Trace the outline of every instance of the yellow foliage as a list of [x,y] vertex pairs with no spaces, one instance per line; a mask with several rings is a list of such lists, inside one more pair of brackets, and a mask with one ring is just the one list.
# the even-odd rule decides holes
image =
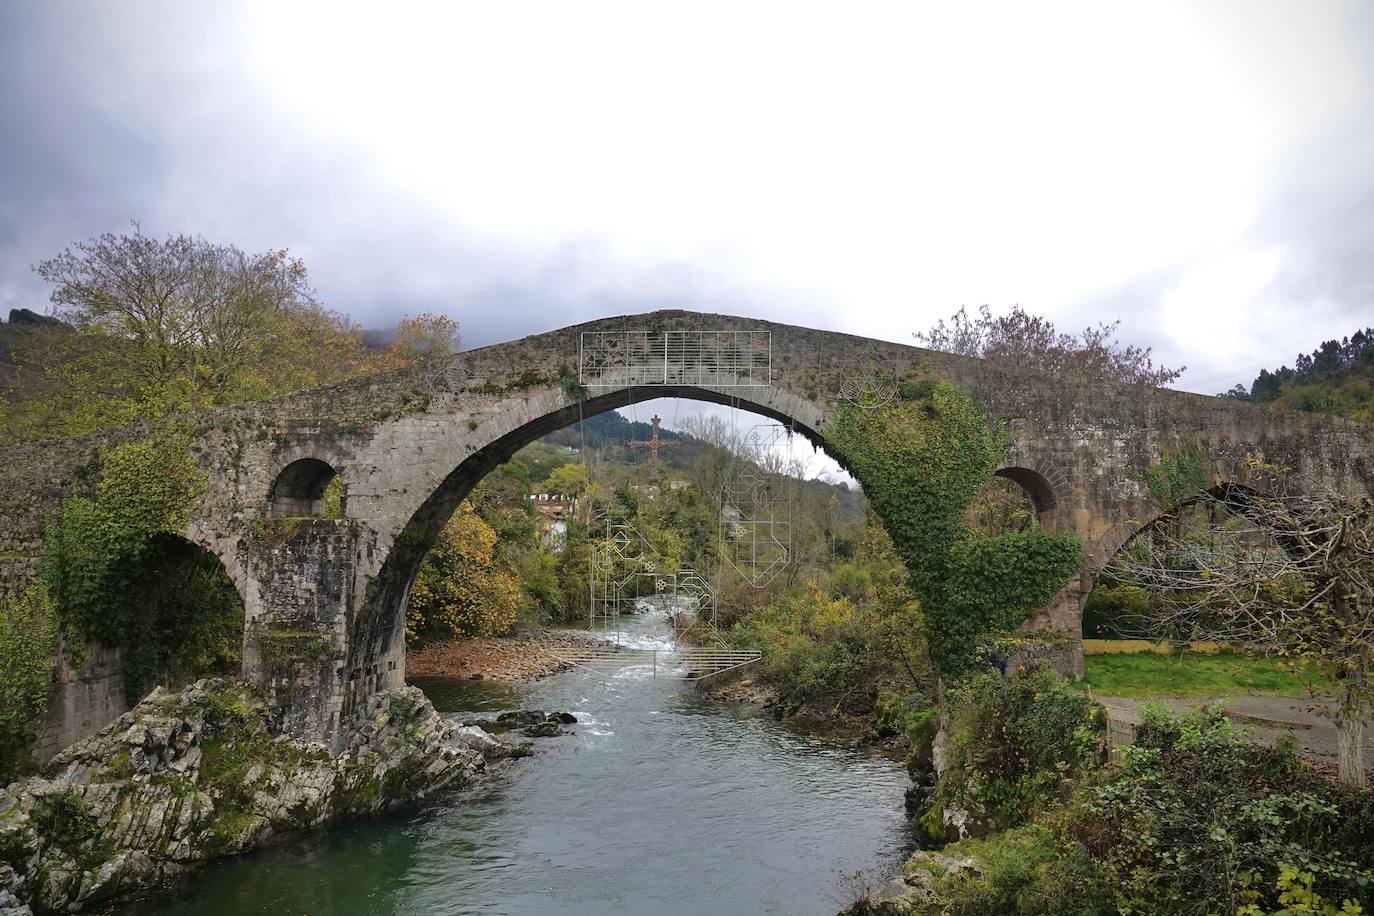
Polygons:
[[495,636],[508,632],[514,624],[521,596],[519,582],[495,558],[496,532],[477,515],[471,503],[465,500],[446,524],[436,544],[423,563],[411,591],[406,619],[407,637],[412,640],[469,636]]

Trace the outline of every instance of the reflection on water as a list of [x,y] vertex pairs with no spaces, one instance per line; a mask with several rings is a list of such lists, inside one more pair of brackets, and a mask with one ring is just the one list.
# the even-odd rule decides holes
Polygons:
[[796,734],[765,716],[715,703],[679,681],[652,678],[652,670],[639,667],[608,678],[578,670],[524,686],[441,679],[418,681],[440,710],[465,718],[521,707],[572,711],[580,720],[571,736],[540,740],[537,756],[514,762],[469,793],[450,793],[419,810],[355,823],[210,867],[182,888],[123,909],[123,913],[447,914],[833,914],[844,900],[839,872],[895,873],[910,839],[901,804],[906,777],[901,765]]

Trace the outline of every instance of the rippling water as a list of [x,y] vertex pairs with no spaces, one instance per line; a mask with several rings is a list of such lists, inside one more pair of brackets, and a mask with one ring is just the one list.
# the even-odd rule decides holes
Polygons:
[[911,841],[901,802],[907,778],[900,764],[797,734],[764,715],[716,703],[679,681],[653,678],[647,666],[606,677],[578,670],[517,687],[434,679],[418,682],[440,710],[462,716],[523,707],[572,711],[581,720],[570,736],[538,740],[536,756],[514,762],[469,793],[447,793],[420,810],[346,825],[212,866],[182,887],[120,911],[127,914],[396,914],[427,913],[568,914],[831,914],[848,902],[841,872],[894,875]]

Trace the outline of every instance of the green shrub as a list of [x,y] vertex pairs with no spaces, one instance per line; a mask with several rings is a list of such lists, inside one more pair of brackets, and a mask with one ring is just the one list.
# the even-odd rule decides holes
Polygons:
[[[987,780],[1005,782],[1019,770],[1047,803],[1030,820],[984,838],[963,840],[942,850],[947,857],[974,857],[976,867],[933,881],[934,911],[944,914],[1049,913],[1212,914],[1239,916],[1358,913],[1366,911],[1374,900],[1374,795],[1327,781],[1295,757],[1290,747],[1270,748],[1247,743],[1218,709],[1177,716],[1160,707],[1146,708],[1135,745],[1125,750],[1123,766],[1085,767],[1076,740],[1056,742],[1048,736],[1055,727],[1068,731],[1074,713],[1057,698],[1036,697],[1035,678],[1010,678],[999,688],[989,676],[967,686],[957,700],[950,757],[970,788],[961,799],[979,804]],[[1064,804],[1053,804],[1054,786],[1036,785],[1029,761],[1039,761],[1039,770],[1055,773],[1066,759],[1076,760],[1083,775],[1079,787]],[[1001,735],[1006,748],[977,748],[979,736]],[[997,802],[1019,793],[992,793]],[[1011,716],[1005,712],[1019,709],[1032,714]]]
[[974,857],[980,862],[978,869],[963,870],[931,883],[936,905],[934,909],[945,916],[1011,916],[1105,916],[1119,912],[1113,900],[1110,873],[1079,846],[1067,840],[1050,827],[1039,823],[1008,830],[984,839],[965,840],[944,849],[944,855],[957,858]]
[[77,845],[98,835],[100,827],[91,813],[89,804],[81,794],[74,790],[66,789],[43,795],[36,800],[30,816],[35,828],[46,841],[65,846]]
[[1218,707],[1179,717],[1160,707],[1147,708],[1134,746],[1126,749],[1123,770],[1105,783],[1085,790],[1082,811],[1073,829],[1089,853],[1106,861],[1115,874],[1122,904],[1133,912],[1241,912],[1241,906],[1281,907],[1278,879],[1287,868],[1311,874],[1311,889],[1328,900],[1350,898],[1368,906],[1374,891],[1374,807],[1369,794],[1329,783],[1295,757],[1291,747],[1267,748],[1250,744],[1237,733]]
[[26,748],[33,738],[32,727],[46,710],[57,642],[57,628],[46,588],[41,581],[32,583],[23,594],[0,599],[0,783],[6,782],[20,766]]
[[995,673],[980,673],[947,690],[946,770],[942,773],[931,800],[932,812],[952,807],[966,810],[981,828],[1001,829],[1027,821],[1030,817],[1070,798],[1083,776],[1098,764],[1102,755],[1106,720],[1104,708],[1061,682],[1052,669],[1041,667],[1020,669],[1005,677]]
[[902,587],[888,588],[862,602],[831,594],[814,583],[810,588],[780,591],[766,604],[751,609],[728,631],[729,642],[762,650],[761,675],[780,692],[785,703],[794,706],[810,704],[832,706],[832,710],[860,714],[871,712],[882,690],[917,691],[927,682],[920,608]]

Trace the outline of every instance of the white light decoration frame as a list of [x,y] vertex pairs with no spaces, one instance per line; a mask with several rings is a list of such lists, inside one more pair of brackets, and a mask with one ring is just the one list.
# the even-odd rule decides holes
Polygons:
[[744,454],[733,461],[721,492],[719,527],[720,552],[724,562],[733,568],[754,589],[766,587],[792,562],[792,480],[786,474],[765,471],[753,459],[773,453],[781,442],[790,442],[791,431],[777,423],[754,426],[744,437]]
[[605,520],[606,532],[602,539],[592,543],[589,561],[589,629],[618,627],[626,587],[638,577],[655,574],[655,565],[651,557],[652,547],[633,525],[617,521],[604,514],[597,520]]
[[426,386],[431,395],[456,392],[465,387],[468,382],[468,373],[459,355],[450,355],[429,360],[424,367],[424,377]]
[[681,385],[717,387],[755,387],[770,384],[772,364],[771,331],[700,331],[635,331],[581,332],[579,349],[579,381],[588,388],[615,388],[635,386]]
[[[631,585],[642,579],[652,580],[654,594],[669,597],[675,638],[700,627],[713,639],[717,629],[717,596],[707,579],[685,564],[672,573],[659,572],[653,547],[634,525],[614,519],[604,510],[593,520],[606,522],[605,537],[591,544],[589,586],[589,629],[613,629],[619,634],[619,620],[627,602],[633,604],[637,599],[635,593],[625,594]],[[687,602],[691,602],[690,610],[682,607]]]
[[875,345],[869,343],[857,355],[851,368],[851,375],[844,380],[838,393],[840,399],[866,410],[876,409],[892,402],[898,393],[898,381],[896,372],[887,368]]

